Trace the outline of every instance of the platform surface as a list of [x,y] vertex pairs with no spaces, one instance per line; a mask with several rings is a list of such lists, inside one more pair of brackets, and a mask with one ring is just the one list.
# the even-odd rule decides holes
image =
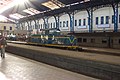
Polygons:
[[53,54],[62,55],[75,58],[80,58],[90,60],[103,62],[117,65],[120,65],[120,56],[107,55],[103,54],[90,53],[86,52],[82,52],[74,51],[64,50],[51,48],[36,46],[24,45],[18,44],[8,43],[8,45],[15,46],[28,49],[40,51],[49,53]]
[[79,74],[75,73],[65,70],[58,68],[48,65],[35,61],[25,58],[18,56],[8,53],[6,53],[6,57],[5,59],[1,59],[0,57],[0,80],[99,80],[94,78],[93,78]]

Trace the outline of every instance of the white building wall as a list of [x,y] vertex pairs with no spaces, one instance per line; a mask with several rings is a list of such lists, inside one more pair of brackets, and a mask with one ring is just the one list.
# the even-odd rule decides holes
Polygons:
[[[105,7],[98,9],[93,12],[93,30],[112,30],[113,32],[114,28],[114,24],[112,23],[112,19],[113,11],[112,7]],[[109,16],[109,24],[106,24],[106,16]],[[104,24],[101,24],[101,19],[102,15],[104,18]],[[96,25],[96,17],[99,17],[99,21],[98,19],[99,22],[98,25]]]
[[[60,16],[59,21],[59,27],[60,31],[70,31],[70,18],[68,14],[64,14]],[[66,27],[66,21],[68,21],[68,27]],[[63,25],[63,21],[65,21],[65,28]],[[61,25],[60,27],[60,23],[61,21]]]
[[44,22],[44,20],[42,19],[39,20],[40,29],[45,29]]
[[36,29],[35,28],[35,22],[33,21],[31,21],[32,30]]
[[56,28],[56,22],[54,17],[53,16],[49,18],[48,21],[48,27],[51,28]]
[[26,22],[24,23],[25,25],[23,29],[24,30],[28,30],[28,23]]
[[[85,32],[89,30],[88,21],[88,15],[87,11],[79,11],[81,12],[77,12],[74,16],[74,30],[77,32]],[[84,18],[86,20],[85,23],[87,24],[83,25]],[[79,18],[81,21],[81,27],[79,24]],[[77,26],[75,26],[75,20],[77,20]]]
[[[0,23],[0,30],[4,30],[4,26],[6,26],[6,30],[10,31],[14,31],[16,26],[16,24],[10,23]],[[12,30],[10,30],[10,27],[12,27]]]

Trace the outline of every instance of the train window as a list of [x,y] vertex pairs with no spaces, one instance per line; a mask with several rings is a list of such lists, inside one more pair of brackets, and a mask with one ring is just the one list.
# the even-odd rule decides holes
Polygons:
[[10,30],[12,30],[12,27],[10,27]]
[[95,43],[95,39],[92,38],[91,41],[91,43]]
[[60,27],[62,27],[62,22],[60,22]]
[[96,25],[98,25],[99,19],[100,18],[96,17]]
[[102,16],[101,19],[101,24],[104,24],[104,16]]
[[103,39],[102,42],[103,43],[107,43],[107,39]]
[[68,21],[66,21],[66,27],[68,27]]
[[77,42],[82,42],[82,38],[77,38]]
[[120,14],[119,16],[119,24],[120,22]]
[[79,26],[81,26],[81,19],[79,19]]
[[106,24],[109,24],[109,16],[106,16]]
[[75,26],[77,26],[77,20],[75,20]]
[[85,38],[83,38],[83,42],[87,42],[87,39]]
[[114,23],[114,15],[112,15],[112,23]]
[[83,19],[83,26],[87,25],[86,24],[86,19]]

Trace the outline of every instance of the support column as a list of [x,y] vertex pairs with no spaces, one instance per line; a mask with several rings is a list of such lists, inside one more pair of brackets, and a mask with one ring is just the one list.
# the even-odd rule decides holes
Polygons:
[[93,28],[93,9],[92,8],[88,8],[87,10],[86,8],[88,15],[88,20],[89,32],[92,32]]
[[23,28],[24,24],[22,22],[21,24],[21,30],[23,30]]
[[17,20],[16,22],[16,28],[19,29],[20,28],[20,24]]
[[59,16],[54,16],[56,23],[56,29],[59,30]]
[[43,26],[44,24],[43,28],[44,30],[44,26],[46,30],[46,23],[45,18],[46,17],[42,18],[44,22]]
[[37,25],[37,34],[39,34],[39,20],[36,20],[36,25],[37,23],[36,27]]
[[74,32],[74,12],[70,12],[72,13],[68,13],[68,14],[70,18],[70,32]]
[[114,15],[114,32],[118,32],[118,3],[113,3],[115,4],[112,4]]
[[37,29],[37,24],[36,20],[34,20],[35,24],[35,29]]

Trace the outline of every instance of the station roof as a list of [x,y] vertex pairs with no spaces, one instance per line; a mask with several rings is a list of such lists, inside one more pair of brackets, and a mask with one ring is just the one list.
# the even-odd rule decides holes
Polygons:
[[[4,12],[4,9],[1,13],[0,11],[1,15],[2,15],[6,17],[11,20],[17,20],[24,21],[28,19],[28,18],[32,20],[33,17],[36,18],[43,16],[55,15],[56,14],[64,12],[67,12],[80,9],[84,9],[90,7],[98,6],[100,5],[111,4],[116,2],[120,2],[119,0],[24,0],[23,1],[24,3],[20,4],[22,2],[22,0],[16,0],[18,2],[15,3],[11,5],[14,5],[8,9],[7,8]],[[1,7],[2,9],[15,1],[15,0],[5,0],[1,0],[0,3],[0,10],[1,12]]]

